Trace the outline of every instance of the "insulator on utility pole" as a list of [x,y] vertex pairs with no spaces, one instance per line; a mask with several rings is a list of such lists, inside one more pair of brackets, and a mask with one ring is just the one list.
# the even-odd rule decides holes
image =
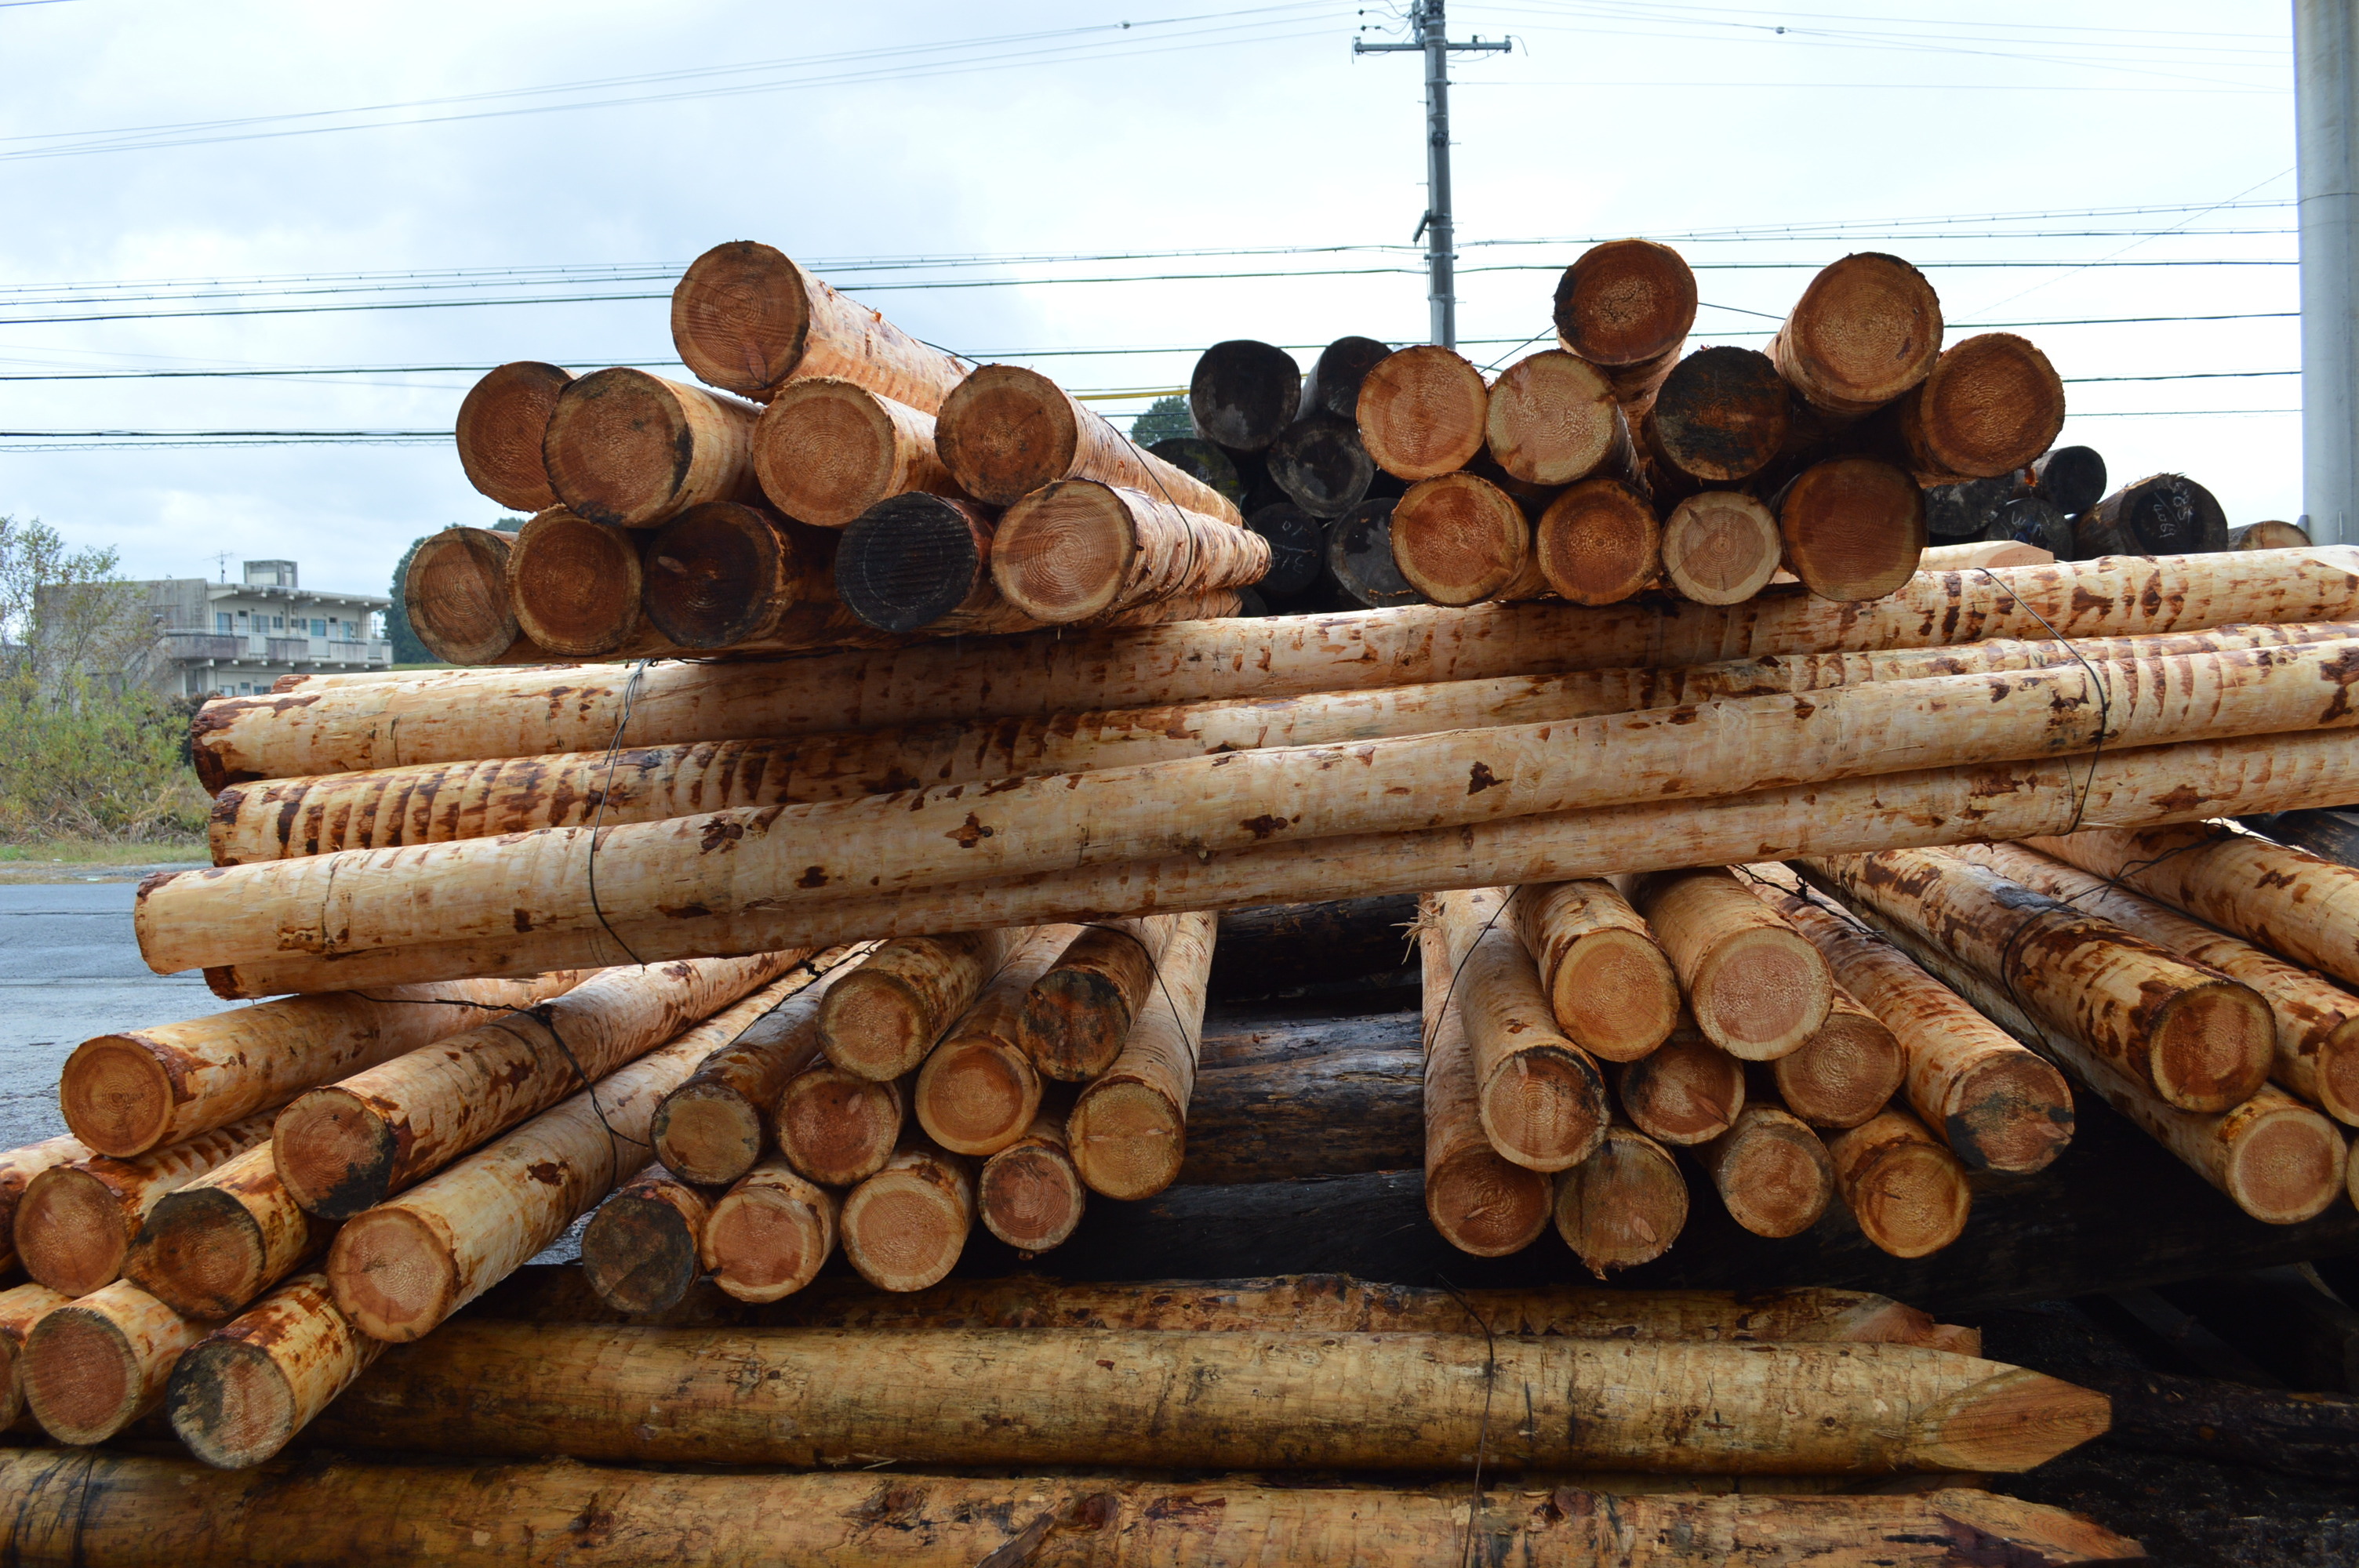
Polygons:
[[1449,150],[1448,70],[1450,54],[1456,52],[1501,52],[1512,49],[1510,40],[1449,42],[1442,0],[1413,0],[1409,21],[1415,42],[1375,44],[1354,40],[1353,53],[1421,52],[1426,58],[1429,205],[1416,234],[1426,241],[1430,282],[1430,341],[1445,347],[1455,348],[1454,237]]

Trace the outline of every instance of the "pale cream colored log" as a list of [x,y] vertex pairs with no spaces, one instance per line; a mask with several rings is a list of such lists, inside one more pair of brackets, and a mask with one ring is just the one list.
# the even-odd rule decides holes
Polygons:
[[617,1313],[636,1314],[661,1312],[678,1303],[700,1273],[700,1238],[712,1209],[711,1194],[683,1181],[661,1165],[653,1165],[622,1184],[592,1215],[580,1238],[581,1271],[600,1301]]
[[76,1298],[35,1282],[27,1282],[0,1292],[0,1428],[14,1426],[24,1413],[25,1404],[21,1358],[25,1339],[39,1320],[59,1308],[71,1304]]
[[764,1303],[780,1300],[810,1284],[836,1246],[839,1200],[835,1194],[799,1176],[783,1159],[771,1158],[754,1167],[713,1205],[702,1228],[698,1256],[722,1292],[740,1301]]
[[961,882],[935,892],[844,903],[831,916],[785,921],[768,909],[697,921],[667,916],[620,925],[614,935],[566,933],[440,944],[327,959],[282,957],[208,973],[217,990],[231,996],[498,971],[535,973],[560,963],[602,961],[627,940],[641,949],[757,950],[780,940],[830,942],[884,933],[941,931],[960,924],[1001,926],[1181,908],[1215,909],[1326,898],[1340,885],[1369,896],[1445,883],[1484,885],[1590,878],[1675,858],[1867,853],[1897,846],[2037,837],[2093,818],[2138,825],[2339,805],[2359,797],[2359,756],[2339,732],[2322,731],[2112,752],[2093,788],[2084,761],[1997,764],[1774,789],[1704,804],[1669,802],[1419,832],[1347,835],[1209,860],[1194,855],[1016,881]]
[[1823,1130],[1856,1127],[1878,1114],[1902,1087],[1908,1069],[1907,1052],[1891,1028],[1837,983],[1826,1021],[1800,1049],[1748,1071],[1756,1086],[1766,1085],[1766,1095],[1810,1125]]
[[1647,606],[1502,605],[1464,612],[1422,607],[1210,626],[1196,624],[1032,637],[1007,645],[982,669],[966,650],[927,645],[799,660],[794,682],[758,664],[477,673],[317,687],[298,703],[269,696],[209,702],[192,727],[192,751],[203,786],[414,763],[576,752],[619,746],[783,736],[933,719],[995,718],[1636,665],[1680,666],[1740,656],[1935,646],[2007,637],[2081,637],[2191,632],[2233,624],[2334,622],[2359,618],[2359,547],[2274,552],[2234,561],[2217,555],[2117,558],[1983,573],[1921,573],[1897,594],[1864,609],[1819,601],[1798,589],[1722,611],[1664,617]]
[[1737,492],[1712,490],[1682,499],[1663,520],[1660,545],[1664,578],[1680,598],[1706,606],[1733,606],[1758,596],[1779,568],[1782,547],[1776,514],[1756,499]]
[[[742,958],[685,959],[610,971],[537,1010],[468,1033],[302,1096],[279,1113],[271,1135],[275,1162],[287,1188],[308,1212],[327,1218],[347,1218],[443,1166],[482,1142],[716,1014],[735,1025],[709,1047],[722,1044],[811,979],[799,948]],[[750,1007],[738,1000],[756,992]]]
[[[386,1360],[317,1429],[324,1444],[366,1430],[363,1444],[457,1454],[496,1444],[598,1459],[817,1465],[861,1454],[919,1464],[1283,1465],[1288,1467],[1463,1468],[1483,1446],[1489,1465],[1723,1473],[1801,1474],[2023,1469],[2104,1431],[2108,1401],[2051,1378],[1967,1356],[1895,1345],[1720,1345],[1469,1334],[1145,1333],[1093,1330],[719,1332],[456,1323],[416,1349]],[[1482,1419],[1494,1385],[1518,1390],[1517,1420]],[[869,1357],[898,1368],[890,1378],[864,1371]],[[1699,1404],[1718,1412],[1712,1424],[1694,1421]]]
[[985,364],[968,375],[942,404],[935,434],[942,460],[966,492],[987,503],[1009,507],[1045,486],[1068,479],[1090,480],[1153,495],[1190,512],[1242,526],[1245,521],[1235,503],[1215,489],[1142,449],[1105,419],[1037,371],[1008,364]]
[[296,1091],[341,1077],[562,994],[587,976],[563,970],[532,982],[467,980],[396,989],[372,994],[296,997],[165,1025],[98,1035],[79,1045],[60,1071],[59,1096],[68,1124],[92,1151],[125,1159],[208,1131],[282,1101]]
[[123,1262],[123,1275],[185,1316],[217,1321],[235,1314],[326,1244],[331,1227],[308,1216],[279,1179],[267,1139],[160,1199],[142,1223]]
[[2347,1145],[2334,1121],[2273,1086],[2264,1085],[2256,1095],[2224,1113],[2196,1113],[2171,1106],[2067,1032],[2046,1026],[1978,971],[1897,921],[1862,911],[1894,944],[1987,1016],[2027,1042],[2036,1042],[2088,1088],[2256,1218],[2270,1224],[2296,1224],[2315,1217],[2346,1194]]
[[703,1185],[726,1185],[742,1176],[760,1159],[767,1141],[767,1122],[788,1083],[821,1055],[817,1012],[830,987],[874,952],[876,943],[860,943],[832,948],[810,959],[807,967],[818,977],[760,1018],[741,1035],[715,1051],[685,1083],[666,1097],[653,1121],[654,1158],[686,1181]]
[[2053,564],[2056,558],[2050,551],[2030,545],[2010,540],[1996,542],[1973,542],[1927,546],[1919,555],[1918,571],[1926,572],[1969,570],[1977,568],[2006,568]]
[[560,1237],[571,1222],[642,1168],[649,1157],[648,1127],[664,1095],[690,1076],[717,1044],[743,1030],[764,1003],[758,994],[604,1077],[402,1194],[346,1223],[330,1248],[326,1267],[338,1306],[364,1334],[402,1344],[422,1336]]
[[1609,1127],[1600,1146],[1582,1162],[1557,1175],[1551,1209],[1557,1230],[1576,1256],[1601,1281],[1612,1271],[1650,1261],[1668,1251],[1684,1227],[1689,1209],[1687,1184],[1671,1152],[1632,1126],[1618,1121]]
[[99,1155],[46,1168],[28,1182],[15,1209],[12,1230],[16,1258],[37,1281],[75,1296],[88,1295],[117,1278],[140,1226],[162,1198],[268,1139],[272,1119],[256,1115],[127,1161]]
[[2267,1080],[2273,1059],[2275,1025],[2267,1002],[2249,987],[2212,969],[2190,963],[2098,916],[2037,893],[1989,869],[1943,850],[1915,849],[1799,862],[1799,868],[1914,931],[1990,980],[2034,1015],[2171,1106],[2195,1112],[2223,1112],[2251,1098]]
[[1519,889],[1511,906],[1516,928],[1538,965],[1558,1027],[1592,1055],[1612,1061],[1627,1061],[1647,1054],[1667,1038],[1678,1021],[1681,1002],[1676,975],[1647,925],[1609,881],[1593,880],[1537,885]]
[[993,536],[989,563],[992,581],[1008,604],[1038,623],[1057,625],[1085,621],[1186,594],[1246,586],[1260,579],[1269,568],[1268,542],[1222,515],[1187,508],[1149,489],[1073,478],[1050,483],[1022,496],[1003,515]]
[[[0,1539],[25,1563],[148,1562],[159,1551],[183,1568],[288,1568],[326,1561],[363,1568],[422,1562],[518,1561],[578,1538],[588,1517],[648,1563],[861,1560],[895,1568],[965,1568],[1016,1548],[1042,1568],[1142,1568],[1146,1564],[1431,1563],[1454,1560],[1471,1545],[1485,1562],[1551,1562],[1614,1568],[1715,1568],[1746,1554],[1764,1563],[1806,1561],[1823,1568],[1949,1568],[1962,1539],[2018,1568],[2143,1560],[2139,1545],[2063,1509],[1964,1488],[1862,1497],[1762,1495],[1722,1478],[1652,1481],[1625,1497],[1564,1486],[1489,1489],[1471,1522],[1463,1487],[1273,1487],[1237,1477],[1169,1482],[1084,1474],[1021,1481],[1023,1503],[1011,1510],[1008,1479],[853,1473],[710,1475],[586,1467],[563,1462],[462,1467],[362,1465],[275,1466],[243,1478],[207,1475],[184,1460],[24,1449],[0,1459],[0,1488],[28,1500]],[[889,1530],[870,1522],[884,1498],[895,1508]]]
[[1718,1137],[1734,1124],[1745,1104],[1745,1065],[1718,1047],[1685,1017],[1666,1042],[1646,1056],[1609,1068],[1619,1109],[1639,1131],[1662,1143],[1688,1148]]
[[1754,889],[1820,948],[1840,984],[1864,1002],[1893,1030],[1908,1053],[1906,1091],[1909,1104],[1971,1169],[2024,1174],[2044,1168],[2069,1144],[2074,1123],[2071,1092],[2055,1067],[1999,1028],[1884,938],[1825,901],[1806,896],[1799,880],[1783,866],[1755,865],[1745,869]]
[[1831,1138],[1827,1146],[1838,1188],[1863,1233],[1880,1249],[1898,1258],[1921,1258],[1948,1246],[1961,1235],[1970,1216],[1972,1192],[1962,1162],[1937,1136],[1907,1111],[1894,1108]]
[[1489,390],[1485,414],[1486,447],[1491,456],[1512,477],[1531,483],[1553,486],[1570,485],[1602,469],[1626,468],[1632,460],[1630,428],[1606,377],[1594,364],[1566,350],[1551,348],[1526,356],[1501,373]]
[[27,1403],[45,1432],[60,1443],[83,1445],[104,1442],[161,1402],[175,1363],[185,1349],[205,1336],[204,1326],[179,1314],[128,1281],[117,1281],[39,1317],[27,1334],[19,1357]]
[[755,487],[749,461],[752,430],[759,408],[736,397],[621,367],[593,372],[571,382],[560,395],[544,432],[543,454],[550,486],[567,510],[590,522],[643,529],[703,502],[746,499]]
[[1712,1043],[1742,1060],[1768,1061],[1799,1050],[1823,1024],[1832,999],[1832,979],[1823,957],[1784,920],[1755,899],[1725,867],[1653,873],[1637,879],[1623,889],[1651,928],[1678,976],[1697,1025]]
[[764,494],[787,515],[814,525],[841,528],[892,495],[916,492],[958,497],[965,494],[937,453],[935,416],[843,377],[821,376],[794,380],[777,392],[756,420],[752,436],[750,460]]
[[882,1291],[917,1291],[938,1282],[957,1264],[975,1218],[975,1175],[973,1162],[914,1140],[897,1151],[883,1168],[845,1195],[837,1222],[839,1239],[847,1259],[862,1278]]
[[820,1007],[816,1022],[821,1047],[832,1065],[877,1083],[897,1080],[916,1069],[986,984],[1005,967],[1014,945],[1009,933],[993,930],[951,935],[903,938],[885,943],[828,991]]
[[1726,1131],[1695,1147],[1694,1154],[1712,1181],[1732,1217],[1746,1230],[1771,1238],[1790,1238],[1816,1223],[1836,1194],[1835,1171],[1825,1146],[1811,1128],[1778,1105],[1747,1102]]
[[0,1152],[0,1268],[14,1269],[18,1261],[14,1242],[14,1216],[27,1187],[33,1179],[48,1169],[88,1160],[96,1152],[69,1134]]
[[1078,925],[1056,925],[1034,928],[1012,944],[999,972],[981,990],[973,1005],[932,1050],[919,1071],[911,1091],[912,1109],[925,1134],[950,1152],[976,1157],[990,1156],[1022,1137],[1039,1109],[1043,1089],[1041,1077],[1023,1043],[1021,1022],[1034,986],[1084,930]]
[[[587,895],[592,830],[566,829],[403,851],[366,851],[151,879],[142,886],[134,919],[145,958],[159,972],[250,962],[268,955],[492,935],[515,929],[519,886],[535,889],[527,918],[538,928],[585,930],[686,905],[727,914],[756,895],[774,908],[962,881],[1299,838],[1451,825],[1700,792],[1731,795],[1765,784],[2091,748],[2101,726],[2109,748],[2359,724],[2333,676],[2353,645],[2333,643],[2020,674],[1951,676],[1840,687],[1810,703],[1759,697],[1587,720],[1228,755],[1019,782],[978,795],[955,787],[916,798],[874,797],[625,825],[597,834],[598,906]],[[419,903],[412,889],[431,881],[431,904]]]
[[1462,1008],[1452,989],[1477,931],[1503,913],[1496,889],[1429,895],[1420,900],[1419,931],[1422,968],[1425,1141],[1424,1185],[1427,1214],[1444,1238],[1462,1250],[1483,1257],[1507,1256],[1529,1245],[1547,1227],[1552,1208],[1550,1185],[1546,1175],[1506,1160],[1495,1150],[1483,1128],[1479,1088]]
[[1481,450],[1484,440],[1488,395],[1481,373],[1472,363],[1446,347],[1420,344],[1398,350],[1378,362],[1364,375],[1355,406],[1355,419],[1363,444],[1375,465],[1393,476],[1415,481],[1460,470]]
[[326,1274],[314,1271],[292,1278],[245,1313],[182,1352],[167,1390],[167,1410],[174,1432],[195,1457],[218,1469],[244,1469],[269,1460],[375,1362],[386,1345],[361,1333],[336,1306]]
[[821,376],[842,377],[931,415],[973,367],[906,334],[873,309],[850,300],[773,247],[748,240],[717,245],[696,258],[675,288],[670,306],[671,338],[683,363],[706,383],[765,402],[796,380]]
[[1027,994],[1017,1025],[1022,1044],[1038,1071],[1060,1082],[1084,1082],[1109,1068],[1128,1041],[1173,928],[1174,919],[1168,917],[1093,923],[1077,935]]
[[1156,963],[1155,975],[1124,1049],[1112,1065],[1081,1091],[1066,1123],[1070,1155],[1084,1182],[1098,1195],[1127,1201],[1151,1197],[1176,1180],[1185,1157],[1187,1108],[1195,1081],[1217,919],[1207,912],[1176,916]]
[[1065,1086],[1058,1085],[1022,1137],[985,1160],[977,1177],[976,1202],[979,1220],[995,1237],[1029,1257],[1060,1246],[1072,1235],[1087,1207],[1088,1189],[1072,1160],[1064,1121],[1073,1095]]
[[[1470,1048],[1481,1124],[1495,1151],[1517,1165],[1551,1173],[1579,1163],[1597,1149],[1611,1116],[1603,1079],[1591,1056],[1558,1029],[1547,991],[1513,919],[1502,917],[1447,938],[1467,954],[1451,980],[1452,999]],[[1441,916],[1446,922],[1473,916],[1470,904],[1444,903]],[[1503,912],[1517,890],[1491,890],[1489,908]]]
[[[2220,827],[2192,824],[2152,832],[2097,827],[2061,838],[2035,839],[2030,847],[2176,907],[2288,958],[2352,985],[2359,985],[2359,871],[2299,849]],[[2238,815],[2223,808],[2216,816]]]
[[2027,848],[2009,846],[1961,846],[1956,852],[2017,882],[2104,919],[2155,945],[2253,988],[2269,1006],[2276,1026],[2271,1079],[2347,1125],[2359,1125],[2359,998],[2241,939]]

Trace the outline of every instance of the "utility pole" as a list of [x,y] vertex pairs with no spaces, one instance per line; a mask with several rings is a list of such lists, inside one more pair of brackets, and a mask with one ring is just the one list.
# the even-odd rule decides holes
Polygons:
[[2359,0],[2293,0],[2296,70],[2304,522],[2321,544],[2359,542],[2359,97],[2354,97],[2359,62]]
[[1353,53],[1422,52],[1426,58],[1426,92],[1428,120],[1429,205],[1417,234],[1426,239],[1430,278],[1430,341],[1445,347],[1455,348],[1454,235],[1450,166],[1448,98],[1450,55],[1453,52],[1503,52],[1513,47],[1509,40],[1449,42],[1442,0],[1412,0],[1409,25],[1416,42],[1371,44],[1355,38]]

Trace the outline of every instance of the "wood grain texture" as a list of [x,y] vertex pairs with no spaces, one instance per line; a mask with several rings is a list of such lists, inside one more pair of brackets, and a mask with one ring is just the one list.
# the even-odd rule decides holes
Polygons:
[[774,248],[756,242],[739,241],[714,246],[693,262],[673,291],[670,308],[671,339],[684,363],[706,384],[766,402],[794,379],[822,376],[841,377],[930,415],[972,367],[905,334],[874,310],[853,302]]
[[573,379],[571,372],[541,362],[518,361],[494,367],[474,384],[462,403],[456,420],[455,441],[462,470],[474,489],[503,505],[527,515],[559,503],[543,463],[542,448],[547,424],[565,386]]

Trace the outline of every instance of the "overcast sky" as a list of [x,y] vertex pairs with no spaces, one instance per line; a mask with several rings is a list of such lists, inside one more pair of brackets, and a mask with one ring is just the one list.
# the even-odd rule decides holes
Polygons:
[[[0,513],[40,516],[77,542],[117,546],[132,576],[215,576],[215,558],[296,557],[308,586],[382,592],[396,557],[420,534],[499,515],[465,483],[446,435],[375,443],[152,446],[158,432],[447,432],[472,373],[415,367],[672,362],[664,298],[679,268],[715,242],[751,237],[781,246],[927,340],[969,355],[1034,362],[1118,417],[1184,382],[1196,348],[1228,336],[1311,345],[1348,332],[1422,341],[1425,283],[1409,240],[1424,204],[1421,69],[1414,57],[1352,57],[1352,38],[1398,38],[1397,10],[1348,4],[768,5],[708,0],[302,5],[17,0],[0,11]],[[1515,38],[1513,54],[1461,59],[1453,99],[1463,342],[1480,363],[1547,330],[1554,276],[1593,238],[1637,233],[1676,243],[1697,266],[1706,304],[1692,342],[1760,343],[1815,267],[1851,250],[1893,250],[1927,268],[1952,330],[2018,322],[2073,383],[2065,439],[2098,447],[2117,480],[2177,469],[2215,490],[2234,524],[2299,511],[2299,388],[2298,366],[2288,6],[2253,3],[1804,0],[1810,10],[1595,0],[1451,4],[1452,37]],[[366,374],[27,379],[99,373],[358,369]],[[2235,317],[2092,326],[2094,317]]]

